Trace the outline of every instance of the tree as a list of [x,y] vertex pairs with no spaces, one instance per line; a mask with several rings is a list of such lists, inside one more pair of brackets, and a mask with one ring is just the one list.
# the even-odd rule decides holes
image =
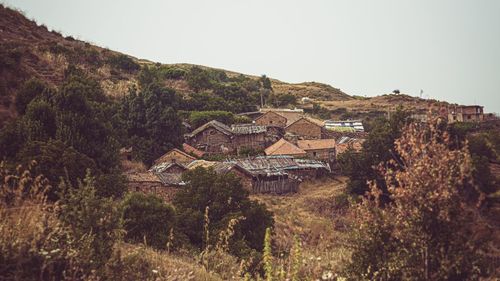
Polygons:
[[272,87],[270,79],[265,75],[263,75],[260,77],[260,81],[261,83],[263,88],[266,89],[273,91]]
[[205,169],[200,167],[185,173],[183,177],[187,185],[177,193],[174,199],[174,205],[178,212],[178,229],[185,234],[193,245],[201,248],[203,243],[203,236],[204,214],[207,206],[209,210],[208,214],[210,223],[209,230],[212,240],[205,243],[215,243],[219,233],[227,228],[228,223],[231,219],[240,218],[240,222],[236,225],[234,234],[231,239],[230,251],[237,256],[246,256],[253,250],[261,251],[266,228],[273,225],[272,214],[261,204],[249,200],[248,193],[242,186],[239,179],[231,173],[219,175],[212,169]]
[[411,121],[410,117],[410,113],[399,108],[395,113],[391,114],[390,120],[383,118],[376,119],[372,125],[373,126],[366,140],[363,144],[363,148],[361,153],[354,153],[350,151],[344,155],[340,155],[339,162],[343,172],[350,178],[347,187],[349,193],[353,195],[363,195],[368,189],[368,181],[373,180],[377,181],[377,186],[382,189],[384,200],[387,200],[385,183],[383,179],[380,175],[373,167],[378,165],[391,159],[400,157],[394,149],[394,142],[401,134],[402,128]]
[[153,195],[146,195],[142,193],[132,193],[127,195],[122,204],[123,213],[124,228],[127,232],[124,238],[128,241],[136,243],[144,242],[158,249],[165,249],[169,234],[173,229],[175,222],[175,216],[174,209],[169,205],[163,202],[163,200]]
[[[482,242],[474,234],[480,227],[475,202],[470,202],[470,194],[473,188],[470,183],[472,176],[471,159],[466,147],[454,151],[449,148],[450,140],[448,134],[437,129],[435,124],[431,124],[427,127],[411,123],[405,129],[402,135],[395,143],[395,150],[401,158],[389,160],[389,165],[379,165],[391,201],[385,204],[381,204],[381,190],[377,182],[371,181],[369,192],[355,209],[355,216],[351,236],[352,261],[347,271],[352,277],[382,280],[468,280],[476,278],[481,259],[480,254]],[[399,165],[398,169],[391,168]]]
[[20,91],[17,93],[15,103],[16,109],[20,115],[24,114],[29,103],[38,96],[44,92],[48,90],[47,85],[43,82],[34,78],[24,83]]
[[121,239],[122,231],[122,223],[118,203],[109,198],[102,198],[96,195],[95,190],[95,182],[93,177],[87,175],[83,181],[79,183],[78,189],[71,187],[71,183],[61,183],[62,195],[60,202],[59,218],[71,232],[76,241],[82,241],[86,240],[90,242],[89,248],[91,260],[88,261],[88,266],[87,271],[96,270],[101,274],[106,263],[110,258],[112,254],[114,244]]
[[203,90],[212,88],[212,81],[211,81],[209,73],[205,70],[197,66],[193,66],[188,72],[186,75],[186,79],[189,86],[192,89],[196,92]]

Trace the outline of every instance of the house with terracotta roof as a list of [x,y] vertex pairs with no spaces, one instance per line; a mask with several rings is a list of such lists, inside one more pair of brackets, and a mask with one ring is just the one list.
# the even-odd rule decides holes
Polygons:
[[317,140],[297,140],[297,146],[302,150],[306,151],[308,158],[312,159],[316,159],[326,161],[330,161],[330,162],[335,160],[336,150],[336,144],[335,139],[319,139]]
[[[264,114],[264,115],[269,112],[271,112],[275,113],[280,116],[284,117],[286,119],[286,123],[285,126],[289,125],[294,122],[303,117],[304,115],[304,110],[295,108],[296,109],[278,108],[260,108],[260,113]],[[265,125],[269,126],[272,124],[266,124]],[[271,115],[269,116],[273,116],[275,115]]]
[[323,127],[322,121],[315,119],[307,117],[301,117],[301,118],[290,124],[285,127],[286,134],[290,135],[299,139],[322,139]]
[[308,154],[304,150],[298,147],[292,143],[282,138],[277,142],[265,149],[265,154],[269,156],[274,155],[287,155],[297,157],[304,157]]
[[179,163],[185,165],[189,164],[190,163],[195,160],[196,160],[196,158],[176,148],[174,148],[163,155],[154,161],[154,165],[156,165],[164,163]]

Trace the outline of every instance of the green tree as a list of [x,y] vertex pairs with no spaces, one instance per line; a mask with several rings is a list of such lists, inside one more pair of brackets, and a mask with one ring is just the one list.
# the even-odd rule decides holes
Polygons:
[[263,75],[260,77],[260,81],[261,83],[263,88],[266,89],[273,91],[272,87],[270,79],[265,75]]
[[244,217],[235,227],[235,231],[230,244],[230,251],[237,256],[245,256],[250,254],[252,250],[262,251],[262,246],[266,228],[273,225],[272,214],[262,204],[249,200],[248,193],[242,186],[239,178],[232,174],[219,175],[212,169],[197,168],[184,174],[183,178],[188,184],[177,193],[174,199],[174,205],[178,212],[178,229],[187,236],[192,244],[198,247],[202,248],[203,236],[204,213],[207,206],[209,210],[209,229],[212,239],[217,239],[220,232],[226,229],[229,221],[234,218]]
[[43,82],[37,79],[33,78],[25,82],[19,92],[17,93],[15,103],[16,109],[20,115],[24,114],[29,103],[38,96],[44,92],[48,90],[47,85]]
[[63,191],[63,195],[60,204],[59,216],[61,220],[70,230],[77,241],[82,240],[90,240],[89,250],[91,258],[88,262],[88,268],[84,268],[88,272],[94,270],[98,270],[98,275],[102,275],[102,271],[106,263],[110,258],[112,254],[114,244],[121,240],[123,230],[119,207],[118,203],[108,198],[102,198],[96,195],[94,179],[89,175],[79,184],[78,188],[72,188],[70,183],[63,183],[61,188]]
[[149,245],[159,249],[165,249],[170,231],[173,229],[175,222],[175,216],[174,209],[169,205],[163,202],[163,200],[153,195],[146,195],[142,193],[129,193],[122,202],[124,228],[126,231],[125,239],[131,242],[138,243],[145,242]]
[[362,153],[356,153],[349,151],[344,155],[340,155],[339,159],[339,163],[344,174],[350,178],[347,187],[349,193],[355,195],[363,195],[368,189],[368,181],[375,180],[378,187],[382,189],[383,193],[383,198],[387,199],[386,194],[386,188],[384,180],[380,175],[373,167],[394,158],[398,159],[398,155],[394,148],[394,142],[401,134],[402,128],[411,121],[409,112],[399,109],[392,114],[389,120],[382,118],[376,119],[372,125],[373,127],[363,145]]

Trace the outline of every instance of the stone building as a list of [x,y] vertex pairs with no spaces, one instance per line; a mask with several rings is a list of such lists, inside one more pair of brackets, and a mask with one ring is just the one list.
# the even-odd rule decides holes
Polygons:
[[[289,125],[294,122],[303,117],[304,117],[304,110],[302,109],[270,108],[260,108],[260,113],[264,115],[269,112],[272,112],[286,119],[286,123],[285,126]],[[273,120],[274,117],[276,119],[275,115],[268,115],[271,116],[267,119],[271,121]],[[275,126],[276,122],[274,122],[270,124],[262,124],[264,125],[271,126]],[[282,120],[281,118],[279,124],[282,124]]]
[[456,106],[451,108],[448,113],[448,121],[449,123],[460,122],[480,122],[484,120],[484,117],[483,106],[473,105],[469,105],[471,106]]
[[147,194],[153,194],[161,198],[167,202],[171,201],[177,190],[176,188],[166,187],[162,182],[158,176],[153,173],[148,171],[149,172],[138,172],[127,174],[126,175],[128,190],[130,192],[141,192]]
[[234,135],[230,127],[218,121],[214,120],[203,125],[196,129],[191,133],[186,135],[186,142],[191,146],[201,151],[206,154],[225,154],[233,152],[235,150],[232,142],[233,142]]
[[196,160],[196,158],[178,149],[174,148],[163,155],[154,161],[154,165],[162,164],[163,163],[179,163],[185,165],[189,164],[190,163],[195,160]]
[[268,126],[279,127],[283,128],[286,127],[287,123],[287,118],[277,113],[272,111],[268,111],[259,117],[254,120],[255,124],[259,125]]
[[234,135],[232,142],[233,147],[239,152],[243,149],[248,149],[261,150],[265,148],[266,140],[266,133],[267,131],[266,126],[262,126],[253,124],[236,124],[231,126],[231,130]]
[[297,157],[305,157],[307,152],[292,143],[284,139],[280,139],[279,141],[273,144],[267,148],[264,151],[266,155],[270,156],[285,155]]
[[287,126],[285,129],[286,134],[299,139],[321,139],[323,134],[323,126],[320,122],[310,118],[303,117]]
[[336,155],[335,151],[336,144],[335,139],[321,139],[317,140],[298,140],[296,145],[307,153],[307,158],[312,159],[316,159],[331,162],[335,160],[335,155]]
[[354,150],[355,152],[359,152],[362,150],[362,146],[365,139],[361,139],[346,137],[342,137],[337,141],[336,150],[336,155],[337,157],[341,154],[350,149]]

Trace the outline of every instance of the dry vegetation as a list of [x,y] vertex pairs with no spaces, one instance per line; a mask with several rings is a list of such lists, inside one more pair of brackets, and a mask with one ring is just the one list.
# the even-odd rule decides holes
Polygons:
[[264,203],[274,213],[275,223],[274,234],[272,238],[273,254],[283,257],[289,256],[289,252],[293,247],[296,236],[300,242],[301,259],[300,276],[307,278],[306,280],[320,278],[324,275],[333,276],[341,271],[343,262],[349,255],[342,242],[347,234],[344,232],[347,220],[346,216],[348,203],[344,192],[346,178],[341,178],[320,180],[313,182],[307,182],[301,185],[300,191],[296,194],[286,196],[258,195],[252,197]]

